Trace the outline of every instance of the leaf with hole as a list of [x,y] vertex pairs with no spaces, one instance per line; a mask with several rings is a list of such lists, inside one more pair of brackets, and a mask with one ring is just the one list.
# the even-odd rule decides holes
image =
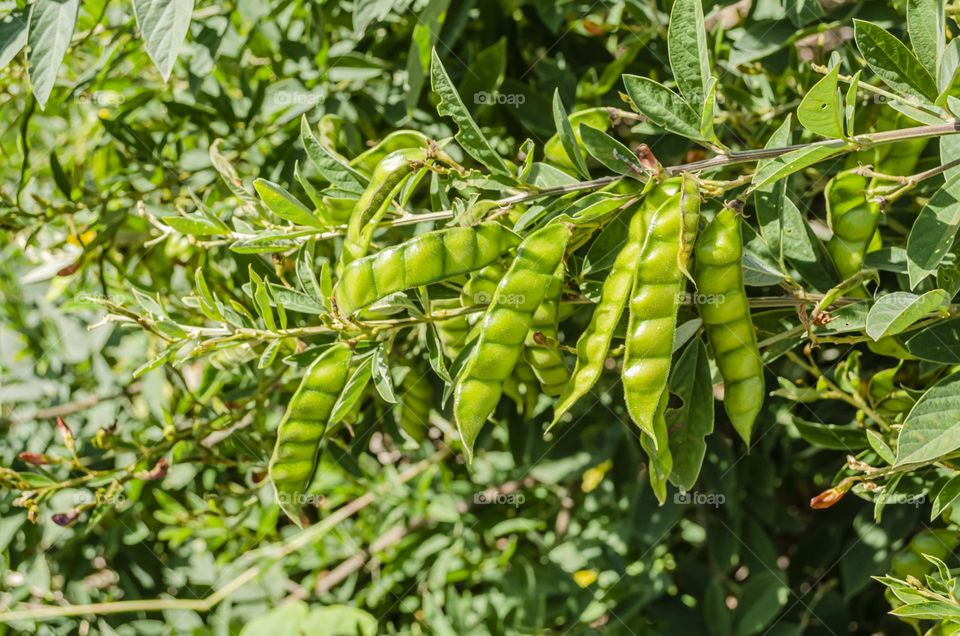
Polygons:
[[803,126],[813,133],[830,138],[840,138],[844,136],[843,125],[844,113],[838,86],[839,64],[835,66],[811,88],[801,102],[797,110],[797,118]]

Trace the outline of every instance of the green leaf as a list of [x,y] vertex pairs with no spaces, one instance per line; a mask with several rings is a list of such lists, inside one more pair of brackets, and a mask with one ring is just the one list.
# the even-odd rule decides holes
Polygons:
[[313,132],[306,115],[301,117],[301,141],[308,157],[320,173],[322,177],[337,188],[346,192],[358,195],[362,193],[369,179],[350,167],[346,161],[336,155],[319,141]]
[[269,342],[262,352],[258,359],[257,368],[260,369],[264,369],[270,367],[275,360],[280,350],[282,344],[282,340],[278,339]]
[[[786,202],[787,182],[782,180],[756,188],[754,199],[756,211],[761,233],[771,252],[778,262],[782,261],[782,237],[781,220]],[[764,147],[765,149],[785,147],[790,145],[792,140],[791,130],[792,118],[789,114],[784,121],[770,137]],[[757,163],[757,170],[765,168],[772,160],[763,160]]]
[[191,216],[171,216],[160,218],[161,222],[182,234],[197,236],[215,236],[224,234],[230,232],[224,228],[199,215],[193,215]]
[[6,67],[10,62],[23,48],[27,42],[27,28],[28,20],[24,12],[15,11],[0,20],[0,70]]
[[895,455],[893,451],[880,434],[870,429],[866,429],[866,435],[869,445],[884,461],[891,465],[895,462]]
[[450,116],[459,128],[455,138],[469,155],[491,170],[502,175],[509,175],[509,170],[503,160],[493,149],[467,110],[455,89],[436,51],[433,50],[431,67],[432,87],[440,99],[436,109],[441,116]]
[[211,292],[207,284],[201,268],[197,268],[195,272],[195,285],[201,309],[208,318],[215,321],[223,321],[223,314],[222,305]]
[[323,227],[323,223],[302,203],[281,186],[265,179],[259,178],[253,182],[254,187],[269,210],[280,218],[291,222],[295,224],[316,227]]
[[499,90],[504,80],[506,74],[507,54],[507,45],[506,38],[502,37],[498,41],[479,52],[471,63],[458,88],[458,94],[466,97],[466,105],[472,105],[471,111],[475,114],[492,106],[494,100],[485,97],[495,95]]
[[209,149],[209,157],[214,168],[226,184],[232,193],[239,199],[249,205],[250,209],[257,210],[256,198],[247,189],[233,165],[227,157],[221,153],[220,148],[223,140],[218,138],[214,140]]
[[29,79],[38,103],[44,109],[54,86],[59,68],[70,43],[78,16],[80,4],[80,0],[36,0],[33,4],[30,12],[28,32],[28,57]]
[[803,440],[816,447],[834,450],[842,450],[855,453],[867,447],[868,443],[864,433],[864,429],[853,426],[839,426],[810,422],[794,416],[793,423]]
[[700,338],[696,338],[685,348],[671,372],[669,391],[682,400],[680,408],[667,408],[666,419],[670,431],[668,442],[673,461],[669,482],[686,491],[692,490],[698,478],[706,451],[706,437],[714,430],[714,413],[713,388],[706,348]]
[[347,382],[333,409],[328,426],[332,426],[343,420],[350,412],[354,406],[361,398],[372,377],[372,356],[368,355],[355,370]]
[[840,138],[844,136],[843,123],[843,111],[838,86],[839,64],[836,65],[810,89],[801,102],[797,110],[797,118],[804,127],[815,134],[830,138]]
[[702,0],[675,0],[671,12],[668,30],[668,54],[671,68],[681,94],[689,104],[698,106],[704,103],[711,74],[706,31],[702,5]]
[[708,83],[701,113],[700,130],[701,137],[714,142],[719,145],[714,124],[716,100],[716,90],[718,83],[717,78],[711,77]]
[[362,38],[370,24],[376,22],[383,20],[390,12],[393,8],[394,0],[355,0],[353,11],[353,28],[358,38]]
[[844,115],[846,129],[845,131],[847,136],[851,136],[855,135],[855,120],[859,83],[861,72],[859,69],[852,77],[845,96]]
[[775,573],[760,571],[751,575],[743,587],[739,598],[734,620],[735,624],[733,633],[737,636],[745,636],[762,632],[776,617],[786,604],[789,597],[789,589]]
[[135,16],[149,56],[159,70],[164,81],[168,80],[181,47],[188,31],[194,7],[194,0],[133,0]]
[[781,216],[782,230],[782,253],[785,260],[796,269],[804,281],[823,293],[833,287],[838,281],[838,277],[823,243],[813,232],[808,221],[790,198],[785,198]]
[[912,47],[917,57],[933,78],[939,78],[940,65],[946,43],[945,34],[945,13],[943,0],[908,0],[906,12],[907,18],[907,29]]
[[55,151],[51,151],[49,155],[51,171],[54,181],[59,189],[65,196],[68,200],[72,201],[72,187],[69,180],[60,163]]
[[943,290],[933,290],[919,296],[908,292],[896,292],[880,297],[870,310],[866,323],[866,333],[874,340],[878,340],[886,336],[895,335],[902,332],[916,322],[936,311],[945,309],[949,302],[949,298]]
[[397,403],[397,398],[390,374],[389,363],[389,354],[384,346],[380,346],[374,352],[371,364],[371,375],[376,389],[380,397],[385,401],[392,404]]
[[940,489],[934,497],[932,502],[930,519],[932,523],[941,513],[955,502],[960,496],[960,475],[953,475]]
[[903,605],[890,611],[890,614],[900,617],[941,621],[960,621],[960,610],[957,606],[943,601],[933,600],[931,601],[925,601]]
[[895,466],[914,463],[928,462],[948,454],[960,448],[960,428],[956,424],[960,419],[960,373],[954,373],[935,384],[922,395],[906,417],[898,439],[897,457]]
[[703,140],[700,131],[700,117],[684,99],[658,82],[645,77],[633,75],[624,75],[623,80],[626,90],[636,109],[656,125],[668,131],[693,140]]
[[[945,164],[959,157],[960,157],[960,135],[948,135],[938,138],[941,159],[941,163]],[[945,172],[943,177],[948,181],[953,179],[956,175],[960,175],[960,165]]]
[[601,131],[581,123],[579,130],[582,142],[588,153],[609,169],[617,173],[639,179],[649,176],[648,172],[640,164],[633,152],[623,144]]
[[787,16],[796,28],[802,27],[822,17],[824,13],[822,6],[818,0],[785,0],[785,11]]
[[271,306],[269,295],[262,279],[254,270],[251,264],[248,269],[248,273],[253,287],[252,295],[257,312],[263,320],[266,328],[272,331],[278,330],[276,324]]
[[431,63],[431,56],[447,17],[450,0],[431,0],[417,18],[417,22],[413,30],[407,58],[407,82],[405,103],[407,112],[411,114],[418,104],[425,80],[427,71]]
[[941,92],[936,104],[942,106],[946,103],[946,96],[955,79],[960,68],[960,40],[954,39],[944,49],[941,57],[938,78],[938,87]]
[[875,73],[889,86],[896,91],[930,101],[936,101],[938,94],[937,85],[933,78],[912,52],[900,41],[884,29],[870,22],[855,19],[855,39],[859,50]]
[[310,295],[279,285],[272,283],[267,283],[270,293],[276,305],[281,306],[285,309],[302,313],[317,315],[327,313],[327,309],[321,301]]
[[787,153],[770,161],[757,169],[753,176],[752,185],[747,192],[753,192],[765,186],[822,161],[841,152],[848,147],[848,143],[839,140],[806,146]]
[[559,89],[555,89],[553,100],[553,115],[558,137],[567,156],[571,158],[578,174],[585,179],[589,179],[590,175],[585,161],[581,153],[566,111],[560,98]]
[[960,225],[960,174],[956,174],[948,180],[926,203],[914,223],[907,240],[908,269],[911,288],[914,288],[928,276],[936,272],[941,262],[951,249]]
[[960,317],[955,317],[944,321],[940,321],[920,331],[908,339],[905,344],[910,354],[924,360],[946,364],[960,364]]

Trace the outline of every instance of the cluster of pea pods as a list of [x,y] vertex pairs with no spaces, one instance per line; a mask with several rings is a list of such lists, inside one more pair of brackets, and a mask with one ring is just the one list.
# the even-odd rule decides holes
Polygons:
[[[433,160],[428,151],[418,148],[393,151],[380,160],[349,221],[337,270],[339,276],[332,299],[336,311],[345,321],[361,321],[377,302],[399,292],[463,279],[461,298],[433,300],[431,311],[483,304],[479,317],[457,312],[434,324],[451,361],[453,417],[469,459],[477,438],[505,392],[518,402],[541,393],[556,397],[552,426],[560,422],[575,404],[593,390],[611,354],[611,342],[625,310],[628,318],[621,373],[627,411],[656,470],[669,472],[668,432],[665,416],[678,310],[691,277],[704,327],[725,386],[724,405],[731,423],[747,444],[764,399],[763,369],[743,281],[740,215],[732,208],[723,208],[701,231],[700,198],[696,176],[688,174],[651,181],[618,215],[626,224],[626,239],[605,279],[590,321],[576,343],[576,361],[571,367],[558,342],[568,252],[575,227],[565,215],[556,216],[522,238],[497,220],[431,231],[368,255],[374,229],[406,181],[419,167]],[[301,496],[316,470],[317,451],[336,403],[349,378],[351,347],[344,341],[329,347],[308,369],[282,420],[269,470],[283,509],[296,520]]]

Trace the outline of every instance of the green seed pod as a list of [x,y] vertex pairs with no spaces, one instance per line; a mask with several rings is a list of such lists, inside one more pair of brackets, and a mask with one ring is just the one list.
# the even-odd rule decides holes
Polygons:
[[875,236],[881,213],[881,207],[878,201],[868,200],[866,193],[871,181],[854,170],[848,170],[838,174],[830,180],[825,189],[829,225],[834,232],[826,247],[842,279],[846,279],[861,271],[864,257]]
[[[679,266],[681,262],[681,246],[685,217],[692,212],[685,213],[682,206],[681,179],[671,179],[660,187],[670,187],[673,194],[655,209],[650,210],[647,235],[636,269],[629,305],[629,320],[622,374],[627,410],[640,429],[649,435],[657,448],[654,418],[669,378],[679,299],[684,287],[684,276]],[[688,197],[686,201],[690,206],[699,205],[699,197]]]
[[521,359],[517,364],[511,374],[503,384],[503,393],[516,404],[518,413],[522,415],[532,414],[537,404],[539,394],[537,377],[530,365]]
[[517,243],[516,235],[497,223],[487,222],[477,226],[452,228],[423,234],[373,255],[354,261],[344,269],[335,291],[337,306],[341,315],[349,315],[393,293],[455,277],[485,267]]
[[479,305],[489,305],[506,269],[498,259],[493,263],[473,273],[463,287],[461,294],[461,302],[464,307]]
[[413,130],[398,130],[388,134],[378,143],[365,151],[350,161],[350,166],[368,174],[373,173],[384,158],[395,151],[414,148],[425,149],[430,145],[430,139],[421,132]]
[[665,414],[669,398],[668,391],[663,391],[654,418],[653,436],[641,435],[641,445],[648,458],[648,478],[654,493],[659,503],[663,505],[666,499],[667,485],[673,466],[673,456],[669,448],[668,427],[665,418]]
[[[444,355],[451,360],[455,360],[466,345],[471,328],[467,315],[458,315],[443,320],[439,320],[434,322]],[[432,311],[438,311],[461,308],[459,299],[453,298],[431,300]]]
[[401,431],[412,442],[412,446],[416,447],[424,440],[429,424],[429,418],[433,402],[434,390],[426,370],[419,365],[415,364],[409,368],[400,385],[400,391],[394,412]]
[[566,225],[552,224],[533,232],[520,244],[516,256],[496,289],[491,303],[480,322],[480,332],[476,345],[457,379],[454,389],[454,416],[468,456],[471,457],[474,443],[488,417],[494,411],[503,390],[503,384],[510,376],[520,359],[524,339],[532,321],[534,313],[542,301],[550,281],[561,262],[570,233]]
[[651,214],[649,209],[654,209],[670,197],[670,190],[661,186],[652,190],[642,202],[633,207],[628,229],[627,240],[618,254],[603,284],[600,298],[588,326],[577,341],[577,359],[574,370],[556,403],[554,417],[550,427],[555,426],[559,420],[576,402],[590,391],[600,377],[612,338],[628,298],[637,263],[640,257],[646,233],[646,218]]
[[[916,534],[909,542],[908,549],[914,554],[918,556],[928,555],[943,560],[953,553],[960,539],[960,535],[955,531],[944,529],[924,529]],[[924,563],[929,563],[925,558]],[[930,570],[934,566],[930,564]]]
[[295,524],[301,525],[300,517],[301,499],[316,470],[319,446],[326,430],[331,413],[348,379],[352,351],[346,344],[338,343],[328,349],[309,366],[298,389],[291,398],[277,432],[277,440],[269,466],[269,474],[275,488],[280,507]]
[[524,358],[532,368],[544,394],[551,396],[558,396],[569,380],[571,374],[564,361],[563,354],[558,347],[558,320],[560,300],[564,277],[564,270],[561,264],[552,278],[544,298],[534,315],[530,330],[525,341]]
[[357,201],[347,228],[339,266],[340,270],[353,261],[366,255],[374,232],[390,204],[400,191],[409,176],[427,160],[427,151],[422,148],[407,148],[390,153],[378,164],[371,177],[369,184]]
[[[580,125],[582,124],[601,131],[607,131],[610,127],[612,122],[608,109],[604,107],[597,107],[571,113],[568,118],[576,141],[578,150],[586,160],[587,154],[580,137]],[[544,144],[544,157],[547,162],[570,171],[575,171],[575,167],[571,157],[565,151],[558,135],[554,135]]]
[[739,216],[732,209],[725,209],[717,214],[698,239],[695,253],[698,308],[719,370],[724,382],[724,407],[734,427],[748,445],[754,423],[763,405],[765,391],[762,364],[744,285],[741,259],[743,250]]

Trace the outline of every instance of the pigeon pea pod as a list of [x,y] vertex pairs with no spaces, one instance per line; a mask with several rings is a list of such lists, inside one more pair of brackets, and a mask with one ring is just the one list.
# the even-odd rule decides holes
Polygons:
[[654,448],[658,448],[654,419],[669,379],[679,300],[685,281],[682,267],[684,220],[699,211],[699,197],[684,197],[680,187],[682,178],[668,180],[662,187],[670,187],[673,194],[653,211],[648,222],[647,236],[636,268],[629,303],[629,318],[622,375],[627,409],[631,417],[640,429],[651,437]]
[[421,132],[413,130],[399,130],[390,133],[374,146],[368,149],[350,161],[350,166],[366,173],[373,173],[384,158],[394,152],[411,148],[428,148],[431,142],[429,138]]
[[648,457],[648,478],[655,496],[660,504],[664,504],[666,499],[667,485],[673,466],[673,457],[670,449],[668,436],[669,432],[665,416],[669,397],[668,391],[664,391],[661,395],[654,418],[654,431],[653,436],[641,435],[641,446]]
[[298,389],[291,398],[278,429],[276,444],[269,465],[269,474],[282,509],[294,522],[300,525],[300,510],[302,496],[309,484],[316,469],[319,447],[335,405],[348,380],[352,351],[348,345],[340,343],[331,347],[313,362],[307,370]]
[[400,387],[400,392],[394,412],[402,434],[410,440],[410,446],[416,447],[424,440],[429,424],[429,419],[433,401],[434,391],[427,372],[419,365],[412,365],[403,378]]
[[[859,173],[861,169],[855,168],[838,173],[828,183],[824,191],[826,200],[829,224],[834,234],[827,244],[828,252],[832,258],[842,279],[850,278],[860,271],[866,254],[882,247],[882,242],[877,230],[883,213],[881,199],[869,194],[879,186],[890,184],[879,178],[869,178]],[[889,145],[878,146],[874,150],[875,167],[878,172],[889,175],[908,176],[915,168],[927,144],[928,139],[912,139]],[[901,116],[883,128],[895,128],[899,120],[910,122],[908,118]],[[864,290],[855,290],[854,295],[865,296]]]
[[847,279],[860,271],[866,254],[874,238],[882,210],[879,202],[868,198],[867,191],[870,186],[870,180],[855,169],[842,172],[833,177],[827,185],[825,191],[829,225],[833,231],[833,235],[827,243],[827,249],[835,264],[842,279]]
[[[468,342],[471,326],[467,315],[460,314],[448,317],[433,322],[444,355],[451,360],[455,360]],[[459,299],[455,298],[445,298],[431,300],[431,310],[435,312],[459,309],[461,305]]]
[[534,315],[524,350],[524,358],[534,371],[544,394],[551,396],[558,396],[570,378],[570,373],[563,359],[563,355],[557,346],[560,297],[563,285],[564,269],[560,265],[552,278],[544,298]]
[[453,413],[468,456],[472,455],[473,446],[485,422],[495,409],[503,391],[503,384],[510,376],[521,357],[523,343],[537,307],[541,304],[551,279],[562,260],[570,233],[568,227],[562,224],[550,224],[532,233],[522,241],[510,266],[497,287],[491,302],[480,322],[480,332],[475,346],[455,382]]
[[724,407],[736,431],[749,444],[753,427],[764,401],[764,385],[763,368],[744,284],[742,265],[743,248],[739,215],[731,209],[726,208],[719,212],[699,237],[695,251],[698,308],[719,370],[724,382]]
[[427,150],[423,148],[405,148],[389,154],[379,162],[373,172],[369,184],[357,201],[347,227],[340,263],[341,269],[353,261],[366,255],[374,232],[377,226],[389,207],[391,202],[399,193],[406,181],[428,158]]
[[518,240],[514,234],[498,223],[486,222],[473,227],[457,227],[426,233],[375,254],[351,262],[343,271],[335,291],[335,297],[339,313],[349,315],[393,293],[455,277],[485,267],[494,261],[504,252],[516,245]]
[[551,427],[556,425],[559,420],[574,404],[591,390],[601,375],[613,335],[619,321],[628,298],[636,266],[642,250],[646,233],[646,220],[658,206],[670,197],[672,189],[661,186],[653,189],[642,202],[631,208],[633,212],[629,219],[626,242],[618,253],[610,270],[602,285],[600,298],[595,308],[589,324],[576,343],[577,359],[573,372],[556,403],[554,417]]
[[461,299],[463,306],[484,305],[489,305],[497,287],[505,271],[504,265],[500,261],[496,261],[473,273],[462,288]]

